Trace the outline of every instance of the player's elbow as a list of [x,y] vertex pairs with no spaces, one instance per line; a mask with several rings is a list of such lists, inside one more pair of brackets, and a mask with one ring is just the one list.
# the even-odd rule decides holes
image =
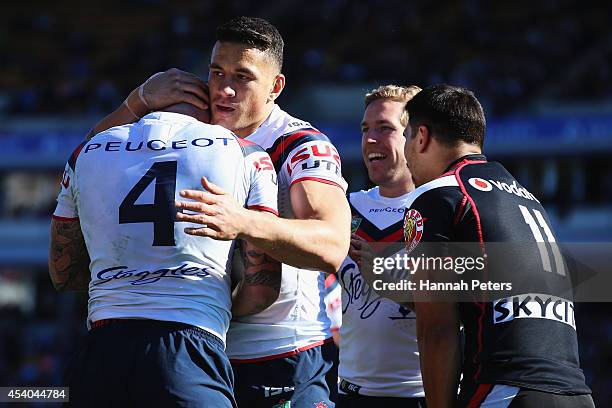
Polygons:
[[350,241],[347,234],[347,239],[340,238],[327,247],[326,250],[322,252],[323,254],[321,258],[321,266],[320,270],[328,274],[332,274],[338,271],[347,255],[349,250]]
[[52,284],[56,291],[60,292],[65,291],[65,286],[58,278],[58,276],[56,268],[54,264],[50,259],[48,265],[49,276]]
[[330,274],[336,273],[340,268],[348,252],[348,247],[345,251],[341,250],[335,254],[328,260],[326,264],[326,269],[323,271]]
[[52,279],[51,281],[54,288],[57,292],[62,292],[66,291],[65,286],[56,281]]

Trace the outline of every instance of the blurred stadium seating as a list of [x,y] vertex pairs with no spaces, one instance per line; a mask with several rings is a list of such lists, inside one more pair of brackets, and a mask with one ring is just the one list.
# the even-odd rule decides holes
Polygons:
[[[280,100],[284,108],[327,132],[343,155],[343,170],[352,190],[370,185],[361,162],[359,125],[363,107],[363,92],[377,85],[387,83],[427,85],[443,81],[472,88],[484,104],[489,120],[486,149],[490,157],[503,162],[549,209],[560,239],[566,242],[611,242],[612,236],[612,59],[611,4],[598,3],[597,7],[565,0],[494,2],[476,0],[431,2],[427,1],[376,0],[368,1],[324,0],[274,2],[230,0],[222,2],[139,0],[124,2],[109,0],[102,2],[16,2],[4,6],[0,18],[0,187],[0,385],[60,385],[62,368],[85,330],[86,299],[82,294],[55,294],[46,272],[48,226],[65,160],[87,131],[102,116],[112,110],[129,91],[153,73],[174,66],[205,76],[216,24],[235,15],[255,15],[268,18],[278,26],[285,39],[287,87]],[[579,304],[578,319],[582,364],[599,407],[612,404],[612,368],[612,333],[611,304]]]

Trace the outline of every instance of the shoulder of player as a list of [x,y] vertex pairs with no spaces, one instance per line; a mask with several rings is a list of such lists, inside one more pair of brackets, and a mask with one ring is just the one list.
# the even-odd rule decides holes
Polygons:
[[92,135],[91,132],[85,136],[85,139],[74,149],[69,158],[68,164],[74,172],[77,159],[80,157],[86,145],[92,144],[95,148],[107,142],[121,139],[125,139],[128,137],[130,129],[134,127],[137,123],[133,123],[115,126],[100,132]]
[[310,146],[314,146],[312,147],[314,155],[328,156],[335,155],[339,157],[336,149],[325,135],[316,129],[312,128],[303,128],[286,133],[276,138],[273,144],[266,150],[272,159],[277,169],[290,157],[295,154],[306,153],[301,150],[306,149]]
[[455,208],[457,204],[463,200],[464,196],[457,179],[454,174],[447,174],[422,185],[415,190],[408,199],[406,206],[410,208],[417,207],[425,208],[433,206],[439,207],[440,205],[445,203],[450,205],[450,207]]
[[314,141],[322,141],[332,143],[327,136],[316,128],[309,126],[310,127],[305,127],[290,129],[287,131],[281,133],[275,140],[272,146],[269,150],[276,150],[280,147],[285,151],[289,151],[302,144]]
[[79,144],[72,152],[68,159],[67,163],[70,168],[75,172],[76,162],[83,148],[88,142],[88,140],[85,140]]
[[266,150],[256,143],[255,143],[244,138],[239,137],[234,135],[236,141],[239,146],[240,147],[244,157],[254,154],[258,153],[267,155]]
[[279,129],[282,133],[286,133],[297,130],[302,129],[316,129],[308,122],[295,117],[278,107],[278,111],[277,116],[281,123]]
[[98,141],[110,137],[120,137],[124,135],[128,136],[130,129],[137,127],[139,122],[134,122],[136,123],[131,123],[127,124],[119,125],[109,128],[93,135],[86,137],[86,142],[94,141]]
[[370,191],[368,190],[358,190],[360,191],[349,192],[347,195],[347,197],[350,203],[351,202],[358,201],[358,200],[367,196],[367,191]]
[[377,195],[379,187],[375,186],[367,190],[360,190],[348,193],[347,196],[348,201],[351,203],[359,202],[360,200],[364,200],[373,199],[373,196]]

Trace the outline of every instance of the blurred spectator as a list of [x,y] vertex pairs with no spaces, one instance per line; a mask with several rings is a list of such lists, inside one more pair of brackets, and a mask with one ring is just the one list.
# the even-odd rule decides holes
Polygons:
[[[120,2],[114,0],[82,7],[76,2],[31,5],[27,2],[12,4],[4,8],[0,30],[6,62],[0,65],[0,88],[10,94],[9,111],[13,113],[105,112],[120,102],[121,95],[155,71],[175,66],[205,74],[209,56],[203,52],[211,46],[215,25],[233,15],[248,14],[266,17],[278,25],[286,41],[286,71],[295,88],[328,81],[343,84],[359,84],[365,81],[412,83],[450,82],[475,89],[490,111],[498,115],[527,109],[530,102],[543,97],[576,99],[609,97],[612,42],[609,38],[607,18],[612,12],[612,4],[601,4],[597,7],[578,7],[569,0],[500,3],[481,0],[435,2],[418,0],[408,4],[400,0],[371,1],[313,0],[307,5],[297,0],[290,0],[279,4],[233,0],[220,3],[150,1]],[[377,58],[366,58],[364,52],[372,54]]]

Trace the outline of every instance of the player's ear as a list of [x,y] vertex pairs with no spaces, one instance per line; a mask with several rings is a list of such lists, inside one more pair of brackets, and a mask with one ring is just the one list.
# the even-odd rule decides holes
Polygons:
[[275,77],[272,88],[269,95],[269,99],[270,101],[274,101],[281,93],[285,86],[285,76],[280,73],[275,76]]
[[427,149],[431,143],[432,137],[431,133],[429,129],[426,125],[419,125],[417,129],[417,148],[419,153],[424,153]]

